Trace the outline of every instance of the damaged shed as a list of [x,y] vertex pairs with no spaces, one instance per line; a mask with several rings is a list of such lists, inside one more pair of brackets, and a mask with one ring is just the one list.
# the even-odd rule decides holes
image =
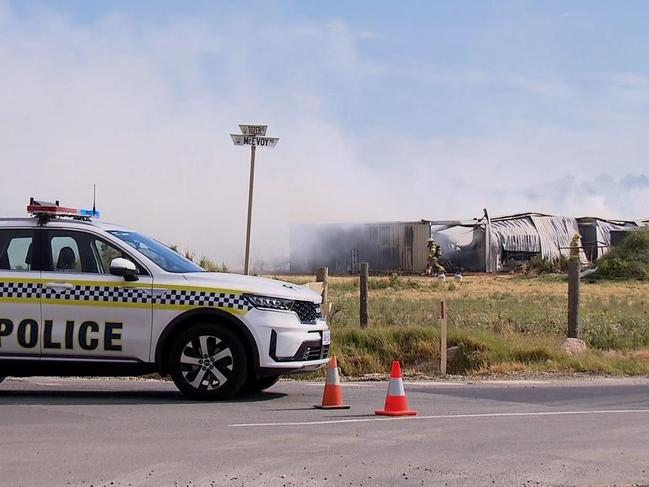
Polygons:
[[372,272],[388,272],[397,271],[409,273],[421,273],[426,269],[427,249],[427,240],[430,235],[430,225],[426,222],[398,222],[351,224],[320,224],[296,225],[290,229],[290,272],[298,274],[311,273],[318,267],[327,266],[331,274],[357,274],[359,262],[368,262]]
[[604,255],[610,247],[619,244],[628,233],[648,224],[645,220],[636,221],[614,220],[610,220],[594,217],[583,217],[577,219],[584,249],[589,261],[593,262]]
[[495,272],[503,269],[507,263],[529,261],[534,255],[549,259],[558,259],[561,255],[565,255],[572,239],[579,231],[577,219],[569,217],[555,216],[537,213],[529,213],[493,218],[489,218],[486,212],[484,217],[470,221],[441,222],[432,220],[433,235],[442,248],[442,263],[450,270],[457,270],[485,272]]
[[493,272],[502,270],[510,263],[529,261],[532,257],[537,256],[552,260],[568,254],[568,248],[575,234],[579,232],[582,242],[582,263],[593,262],[602,256],[625,235],[638,228],[649,225],[649,220],[610,220],[594,217],[577,218],[536,213],[528,213],[490,218],[485,210],[483,218],[464,221],[431,221],[433,236],[442,247],[442,261],[447,270],[461,269],[466,271]]
[[326,266],[332,274],[357,274],[359,262],[368,262],[372,272],[378,273],[397,272],[419,274],[425,271],[427,264],[427,240],[431,234],[441,248],[441,263],[447,271],[497,272],[531,260],[535,255],[552,261],[568,254],[570,245],[575,234],[580,234],[582,241],[581,259],[583,263],[593,262],[607,252],[609,248],[631,231],[647,225],[649,221],[608,220],[594,217],[577,218],[536,213],[526,213],[490,218],[485,209],[483,217],[470,220],[393,222],[353,224],[319,224],[297,225],[290,229],[290,271],[297,274],[312,273],[318,267]]

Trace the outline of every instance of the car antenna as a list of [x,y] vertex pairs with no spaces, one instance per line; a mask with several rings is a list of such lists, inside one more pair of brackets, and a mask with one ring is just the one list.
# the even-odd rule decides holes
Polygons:
[[96,214],[96,184],[93,184],[93,215]]

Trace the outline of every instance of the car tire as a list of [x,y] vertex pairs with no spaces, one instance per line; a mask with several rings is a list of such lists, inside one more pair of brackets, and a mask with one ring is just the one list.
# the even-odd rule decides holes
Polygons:
[[230,398],[239,392],[242,388],[248,375],[248,361],[245,349],[240,339],[228,328],[220,324],[206,324],[193,325],[175,339],[171,349],[169,368],[170,374],[175,384],[181,392],[195,400],[220,400]]
[[277,383],[280,379],[280,375],[272,375],[274,376],[256,377],[254,376],[249,378],[242,390],[247,393],[256,393],[261,392],[271,387]]

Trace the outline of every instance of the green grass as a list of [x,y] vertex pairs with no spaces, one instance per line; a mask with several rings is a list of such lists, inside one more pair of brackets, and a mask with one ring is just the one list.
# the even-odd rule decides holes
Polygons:
[[[505,335],[537,336],[542,335],[560,337],[566,333],[566,320],[567,298],[563,296],[512,296],[500,293],[490,293],[483,297],[448,296],[447,301],[450,325],[455,328],[489,332]],[[600,349],[625,350],[649,346],[649,309],[646,302],[627,300],[621,297],[611,297],[608,302],[586,298],[582,300],[581,329],[583,338],[590,346]],[[386,295],[374,299],[370,297],[369,308],[372,327],[399,326],[434,326],[438,323],[439,311],[439,300],[422,297],[411,297],[396,295]],[[359,322],[359,308],[357,298],[349,296],[337,296],[333,294],[334,312],[332,326],[352,325]]]
[[[582,284],[580,337],[588,343],[589,351],[573,358],[561,351],[560,344],[565,337],[567,325],[567,284],[564,279],[480,276],[465,278],[460,284],[453,281],[443,283],[435,279],[414,277],[370,278],[369,312],[371,325],[366,331],[359,328],[358,278],[331,278],[329,294],[335,308],[330,320],[333,337],[331,353],[337,355],[343,374],[353,376],[375,373],[386,373],[392,360],[400,359],[408,372],[435,375],[438,371],[440,355],[438,329],[440,299],[446,299],[449,319],[448,345],[461,347],[448,369],[451,374],[587,373],[621,375],[648,375],[649,369],[649,282]],[[312,279],[290,279],[301,284]]]
[[[459,350],[448,364],[449,374],[478,375],[537,373],[589,373],[615,375],[649,375],[649,352],[612,353],[599,350],[590,350],[578,356],[571,356],[562,351],[559,346],[560,340],[549,337],[534,337],[504,336],[482,331],[468,330],[449,330],[448,346],[458,346]],[[431,327],[409,326],[371,328],[367,330],[346,327],[334,330],[331,354],[338,356],[342,374],[348,376],[358,376],[389,371],[391,360],[399,360],[408,373],[430,376],[439,373],[440,348],[438,330]]]

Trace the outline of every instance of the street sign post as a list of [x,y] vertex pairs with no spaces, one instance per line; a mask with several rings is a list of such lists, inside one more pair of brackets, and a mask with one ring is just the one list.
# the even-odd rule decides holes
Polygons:
[[267,125],[239,125],[242,134],[230,134],[233,141],[234,145],[241,146],[249,145],[251,149],[250,170],[248,201],[247,230],[246,235],[244,273],[249,276],[250,270],[250,254],[251,232],[252,211],[255,167],[255,156],[257,147],[263,147],[274,148],[277,144],[279,138],[271,137],[266,137]]

